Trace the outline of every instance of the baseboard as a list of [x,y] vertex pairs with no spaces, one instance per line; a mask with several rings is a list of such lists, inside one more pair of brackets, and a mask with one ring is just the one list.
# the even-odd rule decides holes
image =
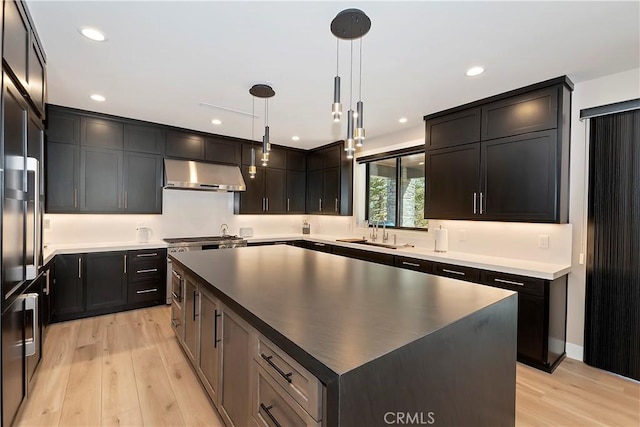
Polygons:
[[566,353],[567,357],[571,358],[576,360],[583,361],[583,356],[584,350],[583,346],[581,346],[567,342],[566,345]]

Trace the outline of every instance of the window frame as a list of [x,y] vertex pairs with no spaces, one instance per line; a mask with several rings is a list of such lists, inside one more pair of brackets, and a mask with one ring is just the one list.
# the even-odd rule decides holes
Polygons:
[[[402,173],[400,161],[402,157],[414,154],[427,154],[423,147],[410,147],[383,153],[376,154],[359,158],[357,163],[364,163],[366,168],[365,179],[365,220],[369,221],[369,205],[370,199],[369,195],[370,171],[370,163],[381,160],[385,160],[395,158],[396,166],[396,199],[395,210],[396,224],[400,223],[400,216],[402,200],[398,195],[401,193],[401,173]],[[387,228],[394,229],[417,231],[428,231],[429,227],[406,227],[395,225],[397,226],[387,226]],[[425,162],[425,183],[426,185],[426,160]],[[373,224],[369,223],[368,226],[373,228]],[[427,191],[425,184],[425,193]],[[426,196],[425,201],[426,204]]]

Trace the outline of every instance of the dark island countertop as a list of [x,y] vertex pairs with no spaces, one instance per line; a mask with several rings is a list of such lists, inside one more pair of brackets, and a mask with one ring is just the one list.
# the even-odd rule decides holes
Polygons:
[[170,255],[172,259],[211,286],[217,296],[266,336],[282,347],[326,384],[335,378],[448,326],[465,317],[514,295],[509,291],[426,274],[284,245],[252,247],[229,250],[203,251]]

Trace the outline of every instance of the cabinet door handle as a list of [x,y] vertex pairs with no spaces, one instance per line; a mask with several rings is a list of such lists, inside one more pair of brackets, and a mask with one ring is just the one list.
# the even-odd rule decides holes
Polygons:
[[136,294],[144,294],[148,293],[155,292],[159,289],[155,288],[150,288],[152,289],[140,290],[136,291]]
[[477,194],[475,191],[473,194],[473,214],[475,215],[477,212]]
[[483,212],[483,194],[484,193],[480,192],[480,213],[482,216]]
[[417,263],[408,262],[404,261],[402,261],[402,264],[405,265],[416,267],[420,267],[421,265]]
[[124,274],[128,273],[127,272],[127,255],[124,255],[123,258],[123,266]]
[[77,208],[78,206],[78,193],[77,188],[74,188],[74,208]]
[[197,292],[195,289],[193,292],[193,321],[195,321],[198,316],[197,311],[196,299],[197,297]]
[[263,353],[261,353],[261,357],[275,370],[276,370],[278,374],[282,376],[288,383],[289,383],[293,382],[292,381],[290,377],[294,374],[292,372],[288,373],[286,373],[279,368],[272,360],[273,356],[267,356]]
[[177,319],[171,319],[172,326],[175,328],[179,327],[181,325],[175,320]]
[[337,197],[335,200],[335,212],[338,212],[338,203],[339,201]]
[[273,423],[276,427],[282,427],[281,425],[270,411],[273,407],[273,405],[267,406],[269,407],[266,406],[262,403],[260,403],[260,407]]
[[213,344],[214,348],[217,348],[217,343],[221,341],[222,340],[219,340],[217,336],[218,326],[218,318],[221,317],[221,314],[218,314],[218,309],[214,310],[214,337]]
[[137,270],[136,273],[139,274],[152,272],[156,272],[159,270],[156,268],[151,268],[153,269],[149,269]]
[[269,211],[269,199],[268,197],[264,198],[266,199],[266,211]]
[[320,197],[319,202],[319,210],[321,213],[322,209],[322,200]]
[[287,198],[287,212],[291,211],[290,210],[290,200],[291,199]]
[[496,278],[493,280],[496,282],[508,284],[520,286],[525,286],[525,284],[521,282],[518,282],[507,280]]
[[174,292],[171,293],[173,299],[179,301],[179,296]]
[[156,253],[150,253],[148,254],[139,254],[135,256],[137,257],[151,257],[159,255]]
[[457,271],[446,269],[442,269],[443,272],[454,274],[458,275],[465,276],[465,273],[463,272]]
[[321,243],[314,242],[315,247],[316,246],[320,246],[322,247],[326,246],[325,244]]
[[124,208],[127,209],[128,201],[128,191],[125,191],[124,194]]
[[122,193],[120,190],[118,193],[118,207],[120,210],[122,203]]
[[78,278],[81,279],[82,277],[82,260],[79,256],[78,261]]
[[262,201],[262,210],[265,211],[265,199],[263,196]]

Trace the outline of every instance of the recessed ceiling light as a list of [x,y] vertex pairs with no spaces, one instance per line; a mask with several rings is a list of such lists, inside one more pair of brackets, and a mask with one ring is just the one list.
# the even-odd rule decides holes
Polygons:
[[298,136],[293,136],[290,138],[294,141],[299,141],[300,139],[300,137]]
[[475,76],[482,74],[484,72],[484,68],[480,66],[474,66],[467,70],[465,74],[468,76],[472,77]]
[[107,99],[103,96],[98,94],[93,94],[89,97],[93,100],[99,102],[103,102]]
[[89,27],[81,27],[80,30],[81,34],[86,37],[94,41],[96,41],[101,42],[106,40],[106,37],[104,33],[99,30],[95,28]]
[[405,117],[403,117],[398,120],[400,124],[401,123],[405,123],[407,122],[407,118]]
[[214,119],[210,122],[212,122],[212,124],[217,125],[221,125],[222,123],[222,121],[218,119]]

